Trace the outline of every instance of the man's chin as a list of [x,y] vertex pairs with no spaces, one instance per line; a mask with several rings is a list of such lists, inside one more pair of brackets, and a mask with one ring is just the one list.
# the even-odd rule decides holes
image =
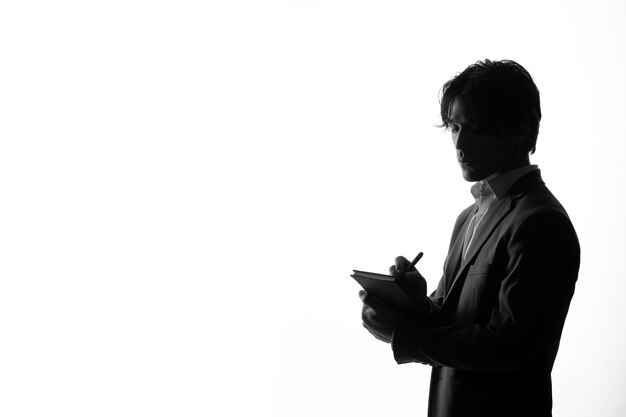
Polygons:
[[475,177],[474,173],[466,169],[462,169],[462,175],[464,179],[465,180],[469,182],[474,182],[478,180],[474,179]]
[[480,175],[480,173],[467,169],[462,169],[462,174],[464,179],[469,182],[476,182],[481,180],[485,177]]

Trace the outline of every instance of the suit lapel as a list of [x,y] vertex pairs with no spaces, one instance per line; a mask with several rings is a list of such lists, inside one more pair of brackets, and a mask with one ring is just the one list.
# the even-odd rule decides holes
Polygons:
[[465,278],[467,269],[474,261],[479,252],[498,225],[511,210],[513,206],[513,201],[523,196],[533,187],[543,183],[538,170],[524,176],[513,186],[508,195],[504,196],[501,200],[494,201],[478,228],[464,260],[462,260],[461,254],[463,246],[463,240],[472,215],[477,211],[474,209],[466,220],[464,225],[456,240],[455,244],[450,254],[450,262],[458,262],[451,265],[450,275],[454,275],[454,279],[447,285],[443,305],[444,308],[447,300],[455,289],[462,286]]
[[[460,267],[457,271],[444,300],[444,304],[456,287],[462,286],[466,274],[465,272],[469,265],[473,262],[475,257],[498,225],[511,209],[511,198],[508,195],[501,200],[494,201],[482,221],[475,234],[464,260],[459,256]],[[459,253],[462,251],[463,239],[461,238]],[[467,225],[465,225],[463,230],[467,230]]]
[[465,259],[462,263],[462,270],[467,264],[471,263],[495,228],[511,209],[511,198],[507,196],[501,200],[497,200],[492,203],[492,205],[485,215],[481,223],[477,229],[472,242],[468,249]]
[[[456,237],[455,241],[451,249],[447,260],[446,271],[446,277],[456,277],[458,271],[462,261],[462,253],[464,241],[471,219],[478,210],[478,206],[476,205],[473,210],[470,210],[468,215],[465,220],[464,223]],[[454,280],[455,279],[446,279],[445,284],[445,290],[444,294],[448,294]]]

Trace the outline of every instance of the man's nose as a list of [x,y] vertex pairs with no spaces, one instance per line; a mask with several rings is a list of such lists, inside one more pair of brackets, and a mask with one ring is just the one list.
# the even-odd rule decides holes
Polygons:
[[454,141],[455,148],[459,151],[464,151],[465,149],[466,151],[469,146],[469,138],[467,133],[464,129],[460,129],[458,132]]

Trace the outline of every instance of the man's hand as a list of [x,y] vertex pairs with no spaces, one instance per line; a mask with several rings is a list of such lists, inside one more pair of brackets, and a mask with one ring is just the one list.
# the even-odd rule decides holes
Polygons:
[[395,327],[400,316],[399,312],[387,304],[380,300],[368,295],[366,291],[360,290],[359,295],[363,303],[362,314],[363,326],[377,339],[390,344]]
[[414,265],[410,269],[409,267],[411,263],[408,259],[402,256],[398,256],[395,260],[395,264],[389,267],[389,274],[397,278],[402,277],[407,273],[412,272],[418,272]]
[[396,278],[403,289],[414,301],[422,307],[424,311],[427,311],[428,302],[427,297],[427,284],[425,279],[417,270],[414,266],[409,269],[410,261],[402,256],[398,256],[395,260],[395,264],[389,267],[389,273]]

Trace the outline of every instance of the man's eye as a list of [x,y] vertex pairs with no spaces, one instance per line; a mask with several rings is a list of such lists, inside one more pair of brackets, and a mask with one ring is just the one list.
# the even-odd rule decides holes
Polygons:
[[473,133],[479,135],[485,135],[489,134],[489,129],[485,126],[475,126],[471,128],[472,132]]
[[458,133],[459,129],[460,128],[456,125],[450,125],[450,131],[453,133]]

